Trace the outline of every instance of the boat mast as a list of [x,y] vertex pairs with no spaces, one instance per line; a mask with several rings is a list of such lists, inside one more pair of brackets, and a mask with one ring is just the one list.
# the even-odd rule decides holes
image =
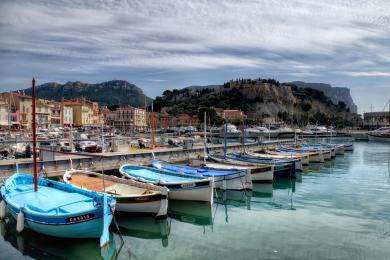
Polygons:
[[207,120],[206,109],[204,112],[204,163],[206,163],[207,149],[207,138],[206,134],[207,126]]
[[37,164],[36,145],[36,95],[35,82],[35,78],[33,78],[32,81],[32,110],[33,116],[32,120],[33,134],[33,158],[34,178],[34,191],[37,192],[38,188],[38,179]]
[[225,117],[224,120],[224,159],[226,159],[227,147],[227,142],[226,138],[227,130],[227,122]]
[[154,124],[154,113],[153,106],[153,102],[152,100],[151,113],[151,129],[152,147],[150,148],[154,149],[155,143],[155,139]]

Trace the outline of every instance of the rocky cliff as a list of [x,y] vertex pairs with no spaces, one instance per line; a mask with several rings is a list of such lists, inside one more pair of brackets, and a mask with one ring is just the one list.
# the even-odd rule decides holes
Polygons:
[[310,88],[318,90],[324,92],[325,96],[329,97],[336,105],[340,101],[345,103],[347,108],[350,108],[351,112],[357,113],[357,107],[354,102],[350,94],[350,90],[349,88],[341,87],[333,87],[329,84],[319,83],[307,83],[300,81],[289,82],[292,84],[302,88]]
[[285,84],[281,84],[277,81],[271,79],[267,80],[261,79],[241,79],[228,82],[218,87],[206,88],[187,88],[179,90],[168,90],[164,92],[162,96],[156,98],[154,102],[156,111],[165,111],[172,114],[188,113],[193,115],[198,113],[199,108],[203,107],[229,109],[239,109],[243,111],[253,123],[261,123],[265,119],[271,117],[280,119],[287,123],[304,124],[310,123],[319,124],[336,124],[340,126],[344,124],[350,124],[355,120],[355,115],[349,112],[343,103],[334,103],[321,91],[310,88],[301,88],[294,85]]

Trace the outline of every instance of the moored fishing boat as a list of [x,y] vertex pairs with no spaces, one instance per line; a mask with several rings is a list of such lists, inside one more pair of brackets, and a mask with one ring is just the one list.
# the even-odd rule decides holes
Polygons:
[[116,206],[116,210],[121,212],[142,213],[149,213],[156,214],[157,219],[158,218],[166,217],[167,213],[168,199],[168,188],[159,186],[148,183],[143,183],[129,179],[118,178],[114,176],[104,175],[94,172],[83,170],[77,170],[73,169],[65,172],[63,176],[64,181],[73,185],[81,188],[98,192],[103,192],[115,196],[117,202]]
[[216,169],[235,170],[245,170],[250,172],[251,176],[252,182],[273,182],[274,174],[272,165],[265,165],[267,164],[261,165],[246,165],[243,163],[242,165],[234,164],[234,162],[232,162],[220,160],[218,163],[210,162],[203,163],[200,165],[210,168]]
[[106,231],[108,237],[108,229],[115,206],[115,200],[110,196],[89,191],[75,187],[71,185],[50,180],[41,177],[38,182],[38,190],[34,192],[34,183],[33,176],[17,172],[14,175],[7,179],[1,189],[1,196],[10,212],[13,218],[17,220],[19,226],[28,228],[36,232],[51,236],[69,238],[95,238],[100,237],[102,246],[108,242],[104,236]]
[[323,155],[325,160],[330,160],[335,157],[335,149],[332,147],[327,147],[320,145],[302,145],[297,147],[294,149],[301,150],[306,150],[310,152],[320,151]]
[[[343,144],[344,148],[344,151],[353,151],[354,148],[353,143],[348,143],[350,144]],[[390,135],[389,133],[389,137],[390,139]]]
[[205,201],[213,203],[213,184],[212,179],[205,178],[200,176],[195,176],[166,171],[149,167],[140,166],[125,164],[119,168],[120,173],[125,177],[139,181],[167,187],[169,189],[168,198],[178,200],[184,200]]
[[190,175],[201,176],[208,178],[212,178],[214,182],[214,186],[215,188],[235,190],[252,189],[252,182],[250,172],[244,170],[230,169],[232,170],[222,169],[215,169],[204,167],[190,166],[178,165],[170,163],[165,161],[159,160],[153,160],[152,163],[153,167],[179,173],[182,173]]
[[322,152],[318,151],[311,152],[306,150],[299,150],[291,148],[280,148],[275,151],[287,154],[307,155],[309,155],[309,162],[322,163],[324,162],[324,157]]
[[34,176],[22,173],[20,173],[16,167],[16,173],[7,179],[0,189],[1,198],[0,207],[0,218],[4,218],[7,207],[12,216],[17,222],[17,231],[22,232],[25,227],[42,234],[58,237],[69,238],[95,238],[100,237],[100,246],[105,247],[109,241],[109,226],[112,220],[113,215],[116,202],[114,198],[105,194],[84,190],[69,184],[57,182],[44,178],[39,178],[37,164],[36,105],[36,101],[35,78],[32,81],[32,120],[33,142],[33,168]]
[[[296,164],[291,162],[279,160],[265,160],[257,158],[250,157],[246,155],[238,154],[228,154],[227,153],[226,158],[234,161],[245,162],[243,163],[258,165],[258,164],[263,165],[265,164],[272,165],[274,169],[274,177],[291,177],[295,178],[296,174],[295,165]],[[210,158],[215,158],[219,159],[225,157],[214,155]]]
[[379,142],[390,142],[390,132],[389,134],[381,133],[380,134],[376,133],[370,133],[369,132],[368,137],[370,141]]
[[264,151],[265,156],[266,155],[270,155],[277,156],[274,158],[283,159],[301,159],[303,165],[305,166],[309,165],[310,161],[310,156],[306,154],[289,153],[285,153],[268,150]]
[[295,163],[295,167],[297,171],[303,171],[303,159],[299,158],[286,157],[274,155],[268,154],[253,153],[247,151],[246,154],[253,157],[263,159],[268,159],[281,160],[290,161]]

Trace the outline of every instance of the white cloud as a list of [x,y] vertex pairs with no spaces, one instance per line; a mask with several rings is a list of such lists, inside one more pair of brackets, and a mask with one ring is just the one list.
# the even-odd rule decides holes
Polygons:
[[342,72],[342,74],[354,77],[390,77],[390,72],[378,71],[345,71],[347,72]]
[[222,82],[232,77],[247,75],[285,77],[293,79],[323,79],[347,85],[358,78],[390,77],[390,0],[355,1],[345,0],[324,0],[320,1],[304,0],[227,0],[223,1],[207,0],[188,1],[182,0],[120,0],[116,1],[76,0],[71,1],[63,0],[1,0],[0,8],[0,85],[9,84],[19,88],[30,75],[38,75],[42,78],[56,80],[92,79],[130,77],[131,81],[146,81],[147,74],[159,73],[157,80],[167,77],[166,86],[182,86],[187,83],[184,74],[207,81]]

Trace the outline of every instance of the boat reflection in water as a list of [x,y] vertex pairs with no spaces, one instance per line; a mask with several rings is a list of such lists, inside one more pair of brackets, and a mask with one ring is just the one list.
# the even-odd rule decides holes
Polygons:
[[259,198],[269,198],[273,196],[273,184],[271,183],[253,183],[252,197]]
[[246,190],[216,190],[215,194],[216,194],[214,199],[215,203],[220,204],[238,207],[242,207],[245,206],[249,211],[251,207],[250,201],[251,203],[252,191]]
[[192,201],[188,201],[170,200],[168,207],[168,216],[173,219],[183,222],[195,225],[199,225],[203,226],[212,225],[213,221],[212,220],[212,208],[210,203],[204,202]]
[[156,219],[152,216],[140,216],[123,213],[119,213],[121,214],[116,214],[116,219],[120,229],[122,236],[129,236],[144,239],[161,239],[162,244],[163,248],[168,246],[168,239],[170,232],[170,228],[167,219]]
[[35,232],[29,229],[25,229],[21,234],[17,233],[16,228],[16,222],[12,219],[9,218],[0,222],[0,232],[1,236],[23,255],[38,259],[102,259],[107,260],[116,259],[118,254],[116,247],[115,240],[112,233],[110,233],[110,242],[107,247],[101,248],[96,239],[66,239],[48,236]]

